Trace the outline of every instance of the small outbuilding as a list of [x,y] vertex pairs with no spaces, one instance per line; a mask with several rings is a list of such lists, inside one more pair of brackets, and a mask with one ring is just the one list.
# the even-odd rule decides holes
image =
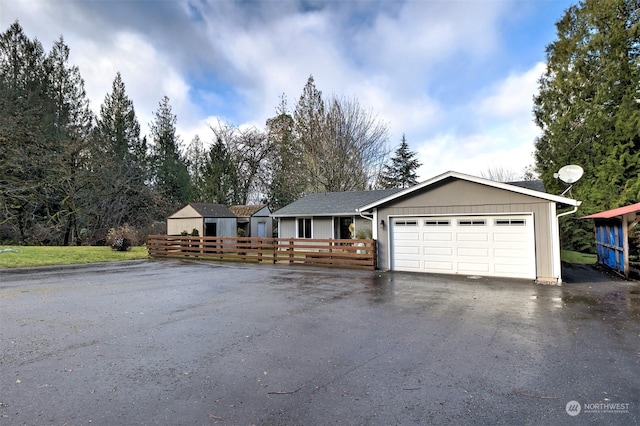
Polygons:
[[640,223],[640,203],[630,205],[605,211],[582,217],[582,219],[594,219],[595,223],[595,230],[596,246],[598,263],[611,269],[628,279],[631,271],[630,262],[630,231]]
[[167,235],[180,235],[185,233],[192,234],[195,228],[200,236],[212,236],[235,237],[237,234],[237,218],[231,210],[225,206],[220,204],[198,203],[190,203],[171,215],[167,219]]
[[238,205],[230,206],[229,210],[234,213],[237,218],[237,226],[239,230],[242,229],[245,237],[257,237],[261,238],[272,237],[273,231],[273,221],[270,216],[271,214],[269,207],[263,204],[257,205]]

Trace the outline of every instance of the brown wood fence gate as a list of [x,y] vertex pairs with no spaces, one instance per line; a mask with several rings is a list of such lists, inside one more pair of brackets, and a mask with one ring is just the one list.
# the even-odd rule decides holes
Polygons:
[[372,270],[376,269],[376,241],[371,239],[308,239],[241,237],[201,237],[152,235],[147,238],[147,248],[150,256],[156,258],[168,257],[179,258],[196,258],[261,263],[286,264],[306,264],[338,267],[368,269]]

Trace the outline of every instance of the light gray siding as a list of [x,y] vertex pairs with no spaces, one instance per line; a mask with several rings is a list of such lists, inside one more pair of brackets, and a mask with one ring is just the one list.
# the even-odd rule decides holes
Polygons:
[[333,238],[333,217],[312,217],[312,238],[325,239],[329,239]]
[[279,228],[278,230],[280,238],[296,238],[296,220],[293,218],[281,218],[279,221]]
[[237,218],[204,218],[205,227],[207,223],[216,223],[216,236],[229,237],[237,237]]
[[[387,205],[380,206],[377,211],[378,253],[378,264],[381,269],[389,269],[389,229],[390,217],[398,216],[431,215],[497,214],[506,213],[533,213],[534,223],[536,262],[536,272],[538,277],[548,278],[554,276],[553,265],[553,251],[551,237],[553,219],[550,215],[549,201],[526,195],[514,193],[468,181],[455,180],[447,183],[435,185],[420,193],[414,193],[404,199],[395,200]],[[382,218],[385,222],[384,228],[379,224]]]

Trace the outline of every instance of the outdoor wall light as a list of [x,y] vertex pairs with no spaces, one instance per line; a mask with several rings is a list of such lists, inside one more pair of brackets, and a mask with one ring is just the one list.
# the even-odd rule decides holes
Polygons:
[[380,224],[384,229],[385,223],[384,219],[381,219]]

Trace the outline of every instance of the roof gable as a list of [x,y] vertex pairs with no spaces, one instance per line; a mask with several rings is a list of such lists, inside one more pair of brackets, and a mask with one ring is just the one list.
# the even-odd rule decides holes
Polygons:
[[398,188],[393,189],[361,191],[316,193],[309,194],[286,206],[278,210],[271,215],[274,217],[316,216],[354,215],[359,207],[398,192],[402,190]]
[[429,186],[441,183],[445,183],[449,180],[458,179],[516,193],[530,196],[570,206],[579,206],[582,202],[571,199],[512,184],[497,182],[482,178],[464,174],[457,172],[449,171],[418,184],[368,204],[360,206],[359,211],[366,211],[381,205],[411,194],[422,189],[428,189]]
[[214,218],[232,218],[236,217],[227,207],[221,204],[199,203],[191,203],[169,216],[169,218],[186,218],[191,217]]

